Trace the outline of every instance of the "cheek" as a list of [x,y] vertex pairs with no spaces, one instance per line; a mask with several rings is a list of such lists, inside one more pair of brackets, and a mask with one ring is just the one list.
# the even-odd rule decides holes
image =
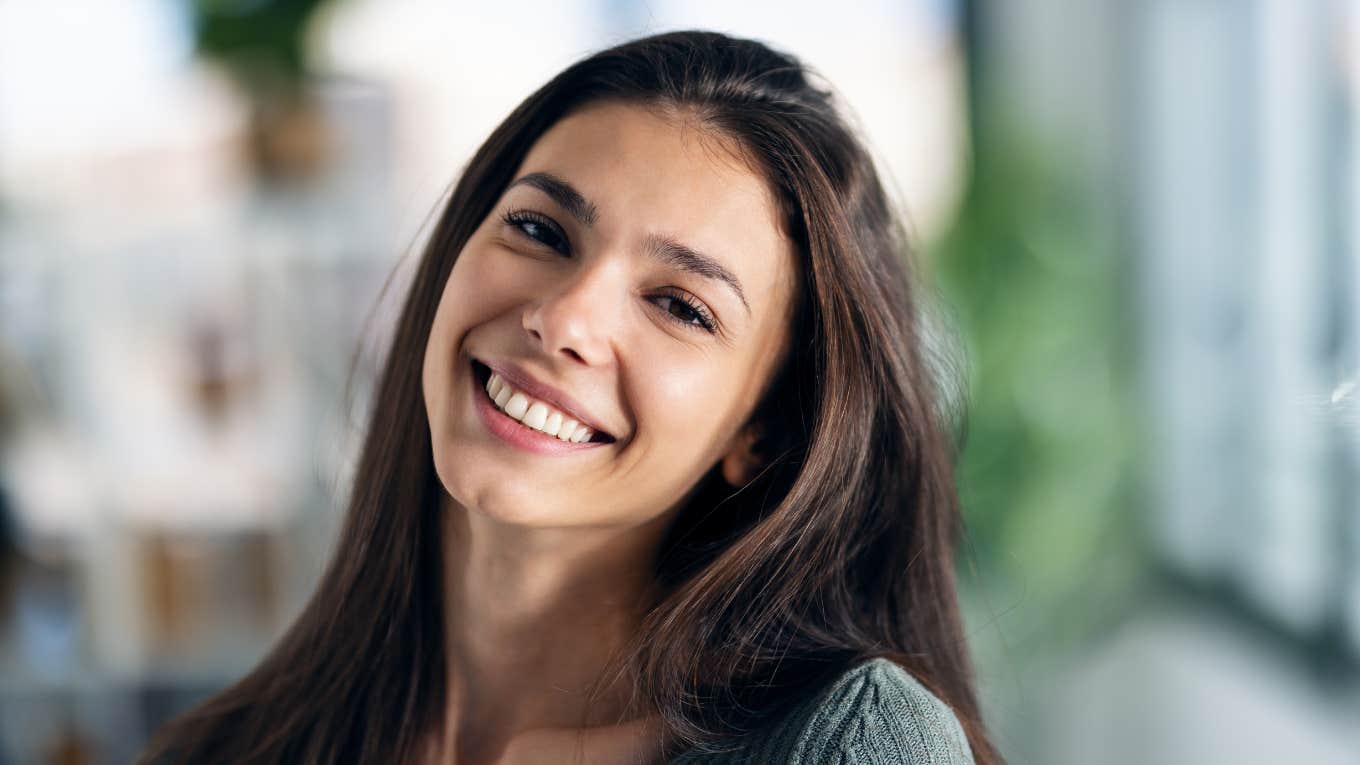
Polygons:
[[[637,391],[650,417],[645,418],[651,423],[649,438],[666,458],[705,463],[717,457],[739,424],[734,421],[740,416],[740,383],[732,378],[737,374],[729,366],[715,364],[713,357],[704,355],[682,361],[658,356],[645,361],[641,367],[650,371],[645,378],[645,391]],[[708,464],[694,464],[699,473],[707,469]]]
[[475,318],[484,311],[483,302],[490,300],[499,289],[494,270],[490,268],[490,259],[481,254],[478,249],[470,244],[456,261],[443,290],[432,334],[438,334],[442,336],[460,335]]
[[438,424],[445,415],[450,390],[456,378],[455,364],[463,339],[483,308],[477,301],[485,293],[468,287],[468,283],[475,283],[480,276],[477,272],[478,263],[471,248],[465,248],[463,255],[457,260],[444,286],[428,335],[422,366],[422,391],[433,434],[439,436]]
[[466,332],[494,318],[505,316],[504,321],[518,321],[508,315],[524,304],[542,284],[546,275],[531,260],[515,256],[494,244],[480,241],[474,238],[456,261],[442,295],[435,330],[445,337],[460,341]]
[[427,342],[424,375],[427,397],[432,385],[447,381],[448,371],[467,333],[477,325],[502,312],[517,299],[512,290],[515,274],[508,273],[508,269],[494,267],[494,260],[473,238],[456,261],[445,284]]

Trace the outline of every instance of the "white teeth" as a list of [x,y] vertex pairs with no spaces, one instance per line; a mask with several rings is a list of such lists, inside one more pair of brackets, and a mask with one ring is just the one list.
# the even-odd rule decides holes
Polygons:
[[533,402],[525,414],[522,420],[523,424],[537,430],[542,430],[545,425],[548,414],[548,407],[540,402]]
[[527,426],[563,441],[582,443],[590,440],[593,435],[592,430],[543,403],[531,399],[525,394],[515,390],[504,378],[493,372],[488,379],[485,389],[499,410]]
[[556,436],[561,440],[565,441],[569,441],[574,434],[578,424],[574,419],[565,418]]
[[563,422],[563,416],[560,412],[552,411],[548,416],[546,421],[541,430],[545,433],[552,436],[557,436]]
[[514,392],[504,407],[505,413],[516,420],[522,420],[529,407],[529,398],[522,393],[518,392]]

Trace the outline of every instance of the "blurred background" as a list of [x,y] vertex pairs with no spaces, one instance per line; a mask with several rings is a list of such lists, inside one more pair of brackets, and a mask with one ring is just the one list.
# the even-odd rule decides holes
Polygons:
[[967,350],[968,428],[960,475],[968,528],[958,567],[987,720],[1010,763],[1360,763],[1360,247],[1354,223],[1360,210],[1360,3],[1355,0],[877,0],[855,3],[577,0],[525,4],[424,0],[0,0],[0,763],[129,763],[158,724],[247,671],[309,595],[334,537],[378,347],[430,215],[476,145],[528,92],[584,53],[651,31],[700,26],[758,38],[798,54],[830,78],[854,113],[911,224],[944,318]]

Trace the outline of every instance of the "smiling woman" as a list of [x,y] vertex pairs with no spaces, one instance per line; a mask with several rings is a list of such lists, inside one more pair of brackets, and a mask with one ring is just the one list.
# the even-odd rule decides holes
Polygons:
[[[547,130],[528,152],[508,189],[465,244],[446,283],[424,352],[423,383],[435,468],[450,497],[483,518],[557,528],[634,526],[653,549],[687,493],[720,458],[738,459],[733,445],[787,346],[797,261],[766,183],[734,153],[713,150],[714,141],[686,112],[610,101],[582,107]],[[730,483],[747,483],[731,463]],[[570,459],[538,460],[545,453]],[[489,385],[502,382],[491,399]]]
[[144,762],[620,763],[1000,763],[980,721],[956,600],[951,563],[959,519],[949,438],[939,413],[905,261],[905,241],[864,149],[798,61],[752,41],[684,31],[627,43],[572,65],[525,101],[484,143],[458,182],[417,270],[376,394],[373,415],[339,547],[305,612],[254,672],[160,732]]

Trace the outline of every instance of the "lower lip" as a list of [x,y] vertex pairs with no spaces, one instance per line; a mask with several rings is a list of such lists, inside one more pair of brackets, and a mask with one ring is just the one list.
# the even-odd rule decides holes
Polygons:
[[527,427],[496,408],[476,374],[469,367],[474,403],[481,420],[492,434],[509,445],[528,452],[544,455],[561,455],[588,450],[608,445],[602,442],[586,442],[578,443],[562,440]]

